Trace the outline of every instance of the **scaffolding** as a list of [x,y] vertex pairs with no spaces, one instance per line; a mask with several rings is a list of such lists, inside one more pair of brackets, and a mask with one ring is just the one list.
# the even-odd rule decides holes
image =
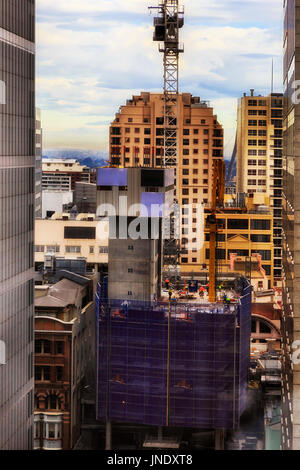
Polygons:
[[116,300],[107,301],[107,288],[105,284],[98,289],[96,299],[98,360],[98,377],[97,418],[104,421],[122,422],[149,425],[177,427],[196,427],[206,429],[232,429],[237,427],[246,402],[251,323],[251,286],[247,283],[237,304],[227,306],[220,304],[187,304],[159,302],[139,302]]

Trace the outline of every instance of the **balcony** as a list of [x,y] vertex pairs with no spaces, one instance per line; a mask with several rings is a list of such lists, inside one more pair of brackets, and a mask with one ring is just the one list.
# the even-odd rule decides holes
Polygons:
[[43,449],[46,450],[62,450],[62,440],[60,439],[48,439],[44,438],[43,441]]

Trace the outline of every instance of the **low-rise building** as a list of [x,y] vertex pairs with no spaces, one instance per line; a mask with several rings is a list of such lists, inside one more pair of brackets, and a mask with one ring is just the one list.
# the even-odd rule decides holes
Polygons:
[[42,161],[42,189],[57,190],[62,190],[66,191],[75,190],[75,183],[81,181],[91,183],[96,183],[96,171],[80,164],[80,162],[75,159],[52,159],[44,158]]
[[[231,199],[225,202],[225,207],[218,210],[217,216],[219,227],[216,252],[217,264],[217,273],[218,279],[230,279],[237,274],[245,275],[250,281],[255,291],[272,289],[274,287],[273,264],[273,218],[271,210],[264,204],[264,199],[259,195],[254,194],[251,198],[246,198],[245,201],[238,206],[235,201]],[[210,256],[209,243],[210,238],[209,227],[205,227],[205,241],[202,251],[201,264],[196,272],[188,272],[188,258],[182,257],[181,271],[184,276],[199,273],[203,276],[208,275],[209,260]]]
[[35,233],[35,267],[36,271],[41,271],[45,266],[45,256],[52,253],[57,258],[62,258],[75,260],[84,259],[86,263],[87,272],[99,272],[108,262],[108,221],[101,219],[97,219],[94,214],[79,214],[74,217],[71,213],[56,213],[49,219],[40,219],[36,220]]
[[[83,338],[92,337],[94,328],[88,328],[87,317],[94,319],[93,282],[89,279],[66,271],[61,273],[61,278],[59,282],[43,290],[43,296],[40,289],[35,300],[35,422],[34,445],[35,449],[54,450],[67,450],[72,448],[80,432],[80,420],[78,416],[77,396],[88,364],[87,355],[83,349],[83,345],[89,344],[89,360],[94,354],[92,350],[94,346],[94,341],[84,341]],[[80,341],[77,339],[81,335]]]

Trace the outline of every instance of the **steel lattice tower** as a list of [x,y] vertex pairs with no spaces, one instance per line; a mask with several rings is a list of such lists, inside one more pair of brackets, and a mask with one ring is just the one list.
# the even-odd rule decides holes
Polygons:
[[[179,88],[178,84],[179,68],[179,54],[184,51],[183,46],[179,42],[179,30],[184,26],[184,9],[179,6],[179,0],[165,0],[159,2],[158,7],[150,7],[150,10],[155,9],[159,12],[154,19],[154,33],[153,40],[160,42],[158,50],[164,54],[163,64],[164,68],[164,142],[163,155],[161,155],[161,163],[163,167],[174,167],[176,172],[178,161],[178,98]],[[180,209],[175,202],[174,211],[174,216],[171,221],[170,232],[170,239],[165,239],[164,248],[164,264],[174,272],[179,264],[180,246],[179,238],[180,236]],[[178,182],[176,192],[178,195]],[[168,232],[168,223],[166,231]]]
[[154,24],[155,30],[153,39],[160,42],[158,50],[164,54],[163,65],[164,63],[164,154],[162,157],[163,166],[170,167],[176,167],[178,150],[177,140],[178,136],[178,123],[177,119],[178,109],[178,82],[179,54],[184,51],[183,47],[179,42],[179,29],[183,27],[184,21],[184,10],[179,5],[178,0],[165,0],[159,3],[158,7],[150,7],[150,9],[158,9],[158,14],[154,19]]

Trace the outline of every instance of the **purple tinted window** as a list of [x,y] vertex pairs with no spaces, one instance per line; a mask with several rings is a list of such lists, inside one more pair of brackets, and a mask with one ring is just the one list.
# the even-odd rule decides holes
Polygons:
[[142,212],[141,216],[148,217],[146,216],[158,217],[163,217],[162,208],[156,207],[154,206],[160,206],[164,204],[164,194],[162,193],[142,193],[141,196],[141,204],[143,204],[147,209],[147,213]]
[[127,186],[127,169],[107,168],[100,168],[97,172],[97,185],[100,186]]

